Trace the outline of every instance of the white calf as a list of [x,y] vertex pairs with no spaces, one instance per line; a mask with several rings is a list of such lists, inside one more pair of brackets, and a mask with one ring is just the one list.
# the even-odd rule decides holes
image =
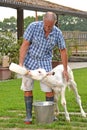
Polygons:
[[80,108],[81,114],[84,117],[86,117],[86,115],[82,107],[81,103],[81,99],[78,93],[76,82],[75,83],[73,73],[69,66],[68,67],[69,81],[67,82],[64,78],[62,73],[63,71],[63,65],[59,65],[53,69],[49,75],[44,69],[30,70],[29,72],[29,76],[34,79],[36,80],[40,80],[45,84],[52,88],[55,94],[54,93],[54,97],[56,104],[56,114],[59,113],[58,107],[57,104],[58,100],[58,96],[61,95],[61,103],[63,107],[65,112],[65,116],[67,121],[70,121],[69,113],[68,113],[66,105],[65,92],[67,86],[69,86],[73,91],[76,97],[77,103],[78,103]]

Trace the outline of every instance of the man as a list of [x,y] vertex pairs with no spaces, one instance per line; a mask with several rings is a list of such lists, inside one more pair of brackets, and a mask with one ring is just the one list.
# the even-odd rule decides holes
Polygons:
[[[25,66],[27,69],[32,70],[39,68],[44,68],[47,72],[51,71],[52,67],[52,50],[55,45],[57,45],[60,51],[61,55],[61,57],[64,68],[63,74],[66,79],[67,80],[68,80],[67,65],[67,55],[65,43],[62,34],[62,32],[55,26],[56,20],[57,19],[55,14],[52,12],[48,12],[44,15],[43,20],[44,21],[35,22],[31,23],[27,28],[25,32],[23,37],[24,37],[23,43],[20,49],[20,55],[19,62],[20,66]],[[28,78],[25,75],[22,80],[22,84],[21,88],[24,92],[25,101],[26,111],[26,116],[25,123],[27,124],[31,124],[32,122],[32,110],[33,94],[32,89],[33,91],[33,80]],[[46,101],[52,101],[54,100],[54,96],[53,92],[49,87],[45,85],[41,82],[40,81],[41,88],[46,94]]]

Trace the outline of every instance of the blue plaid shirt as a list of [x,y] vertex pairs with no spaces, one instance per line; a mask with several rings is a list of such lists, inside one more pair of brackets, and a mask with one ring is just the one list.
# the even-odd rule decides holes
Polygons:
[[25,37],[23,38],[27,40],[32,44],[29,47],[29,48],[24,61],[24,65],[27,69],[31,69],[33,70],[39,68],[44,68],[47,72],[51,70],[52,68],[52,50],[55,45],[57,45],[59,49],[64,49],[65,47],[65,43],[64,39],[62,35],[62,33],[55,25],[53,28],[51,32],[46,39],[45,34],[43,26],[43,21],[38,21],[40,22],[34,22],[30,24],[24,33],[23,37]]

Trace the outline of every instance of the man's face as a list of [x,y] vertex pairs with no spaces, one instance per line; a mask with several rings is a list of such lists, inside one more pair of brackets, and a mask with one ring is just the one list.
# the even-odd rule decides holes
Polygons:
[[45,19],[44,20],[44,29],[45,33],[50,33],[51,32],[54,25],[54,21],[49,20]]

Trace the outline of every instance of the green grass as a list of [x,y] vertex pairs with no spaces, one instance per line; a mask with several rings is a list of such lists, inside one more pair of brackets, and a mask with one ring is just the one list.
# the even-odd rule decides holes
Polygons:
[[[43,129],[47,129],[68,130],[87,130],[87,118],[80,117],[82,116],[80,115],[70,115],[71,120],[69,124],[65,119],[65,118],[64,114],[61,113],[58,117],[58,121],[54,122],[50,124],[41,124],[41,125],[36,123],[34,111],[33,114],[33,124],[31,125],[25,125],[23,121],[25,117],[25,107],[24,102],[23,91],[20,90],[21,83],[21,79],[16,79],[14,80],[4,81],[0,82],[0,130],[2,130],[6,129],[6,130],[14,128],[21,128],[21,130],[24,128],[31,129],[36,130],[34,129],[39,129],[39,130]],[[82,104],[85,111],[86,113],[87,111],[87,68],[83,68],[85,69],[79,69],[73,70],[74,74],[75,80],[77,83],[78,91],[80,95],[82,100]],[[69,112],[79,112],[80,109],[75,100],[75,97],[72,91],[71,90],[69,91],[67,87],[66,93],[67,107]],[[34,93],[34,101],[41,101],[45,100],[45,94],[40,90],[39,83],[38,81],[35,81]],[[60,103],[60,99],[59,102],[59,108],[61,112],[65,112],[64,111]]]

